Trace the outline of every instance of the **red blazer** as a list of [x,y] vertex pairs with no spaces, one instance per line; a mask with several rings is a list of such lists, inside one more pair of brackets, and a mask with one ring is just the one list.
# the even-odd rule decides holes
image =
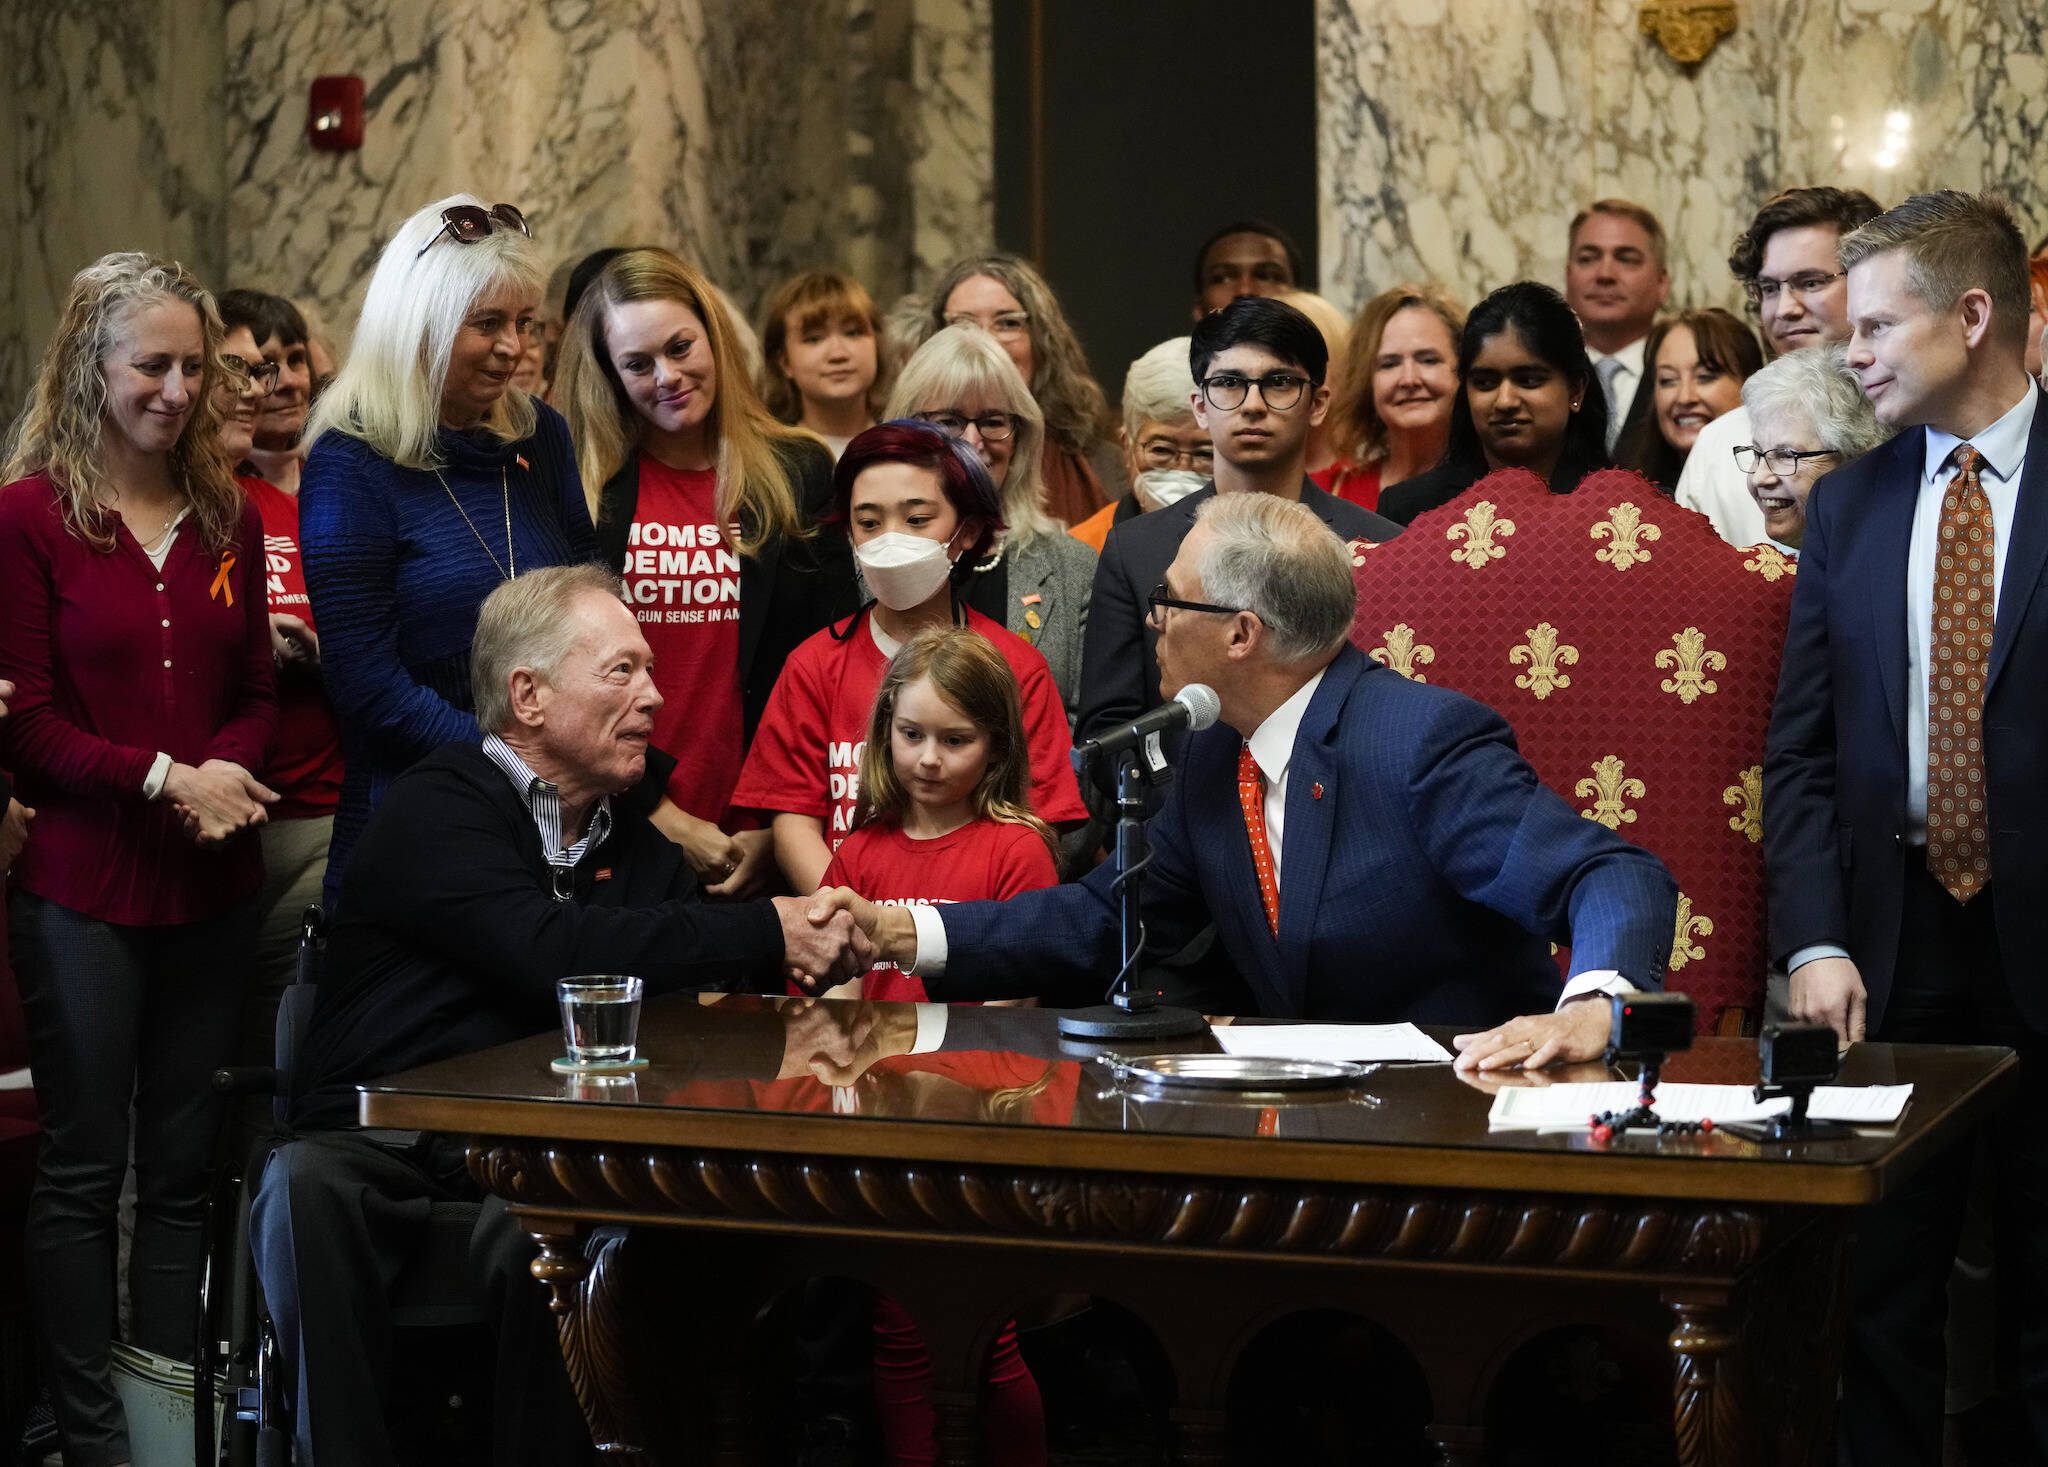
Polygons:
[[170,805],[146,801],[141,790],[158,750],[195,767],[209,758],[229,759],[261,777],[277,728],[260,517],[245,504],[233,544],[224,553],[208,550],[190,520],[178,531],[161,573],[118,521],[112,550],[97,551],[63,524],[60,496],[46,475],[0,487],[0,676],[17,684],[11,717],[0,725],[0,758],[16,775],[19,797],[39,813],[12,880],[22,889],[93,918],[126,925],[160,925],[206,920],[254,892],[263,874],[257,841],[246,833],[217,848],[202,849],[186,838]]

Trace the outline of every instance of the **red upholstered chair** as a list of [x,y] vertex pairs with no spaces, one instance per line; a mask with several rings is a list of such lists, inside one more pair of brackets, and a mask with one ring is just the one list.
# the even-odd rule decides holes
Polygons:
[[1538,775],[1582,812],[1662,857],[1682,889],[1667,984],[1694,997],[1702,1031],[1738,1032],[1761,1014],[1767,960],[1761,841],[1761,762],[1792,588],[1793,562],[1770,546],[1738,551],[1721,540],[1705,517],[1679,506],[1634,473],[1610,469],[1588,476],[1573,495],[1556,496],[1526,470],[1494,473],[1448,504],[1417,517],[1398,540],[1353,548],[1360,602],[1352,639],[1363,650],[1407,676],[1468,693],[1504,715]]

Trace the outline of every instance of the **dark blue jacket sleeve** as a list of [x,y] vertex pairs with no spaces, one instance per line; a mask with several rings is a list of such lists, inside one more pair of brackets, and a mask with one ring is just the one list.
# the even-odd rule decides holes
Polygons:
[[323,436],[306,463],[300,497],[304,573],[320,637],[326,689],[342,723],[392,767],[404,767],[448,742],[478,743],[482,735],[474,719],[413,679],[399,657],[398,549],[390,502],[399,489],[395,466],[367,446],[336,431]]

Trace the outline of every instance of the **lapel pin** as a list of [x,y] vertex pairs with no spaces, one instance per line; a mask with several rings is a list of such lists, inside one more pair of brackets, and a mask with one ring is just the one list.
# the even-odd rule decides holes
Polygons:
[[532,468],[524,455],[515,455],[515,460],[522,469],[530,472]]
[[1323,798],[1324,788],[1320,782],[1312,783],[1311,790],[1312,799],[1318,801]]

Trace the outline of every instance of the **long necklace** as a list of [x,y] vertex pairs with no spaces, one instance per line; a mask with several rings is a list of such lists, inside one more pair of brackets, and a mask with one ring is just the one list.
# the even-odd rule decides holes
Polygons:
[[504,526],[509,566],[499,560],[453,492],[438,468],[432,470],[448,497],[503,580],[516,579],[517,569],[509,507],[509,489],[505,471],[501,465],[501,497],[504,513]]

